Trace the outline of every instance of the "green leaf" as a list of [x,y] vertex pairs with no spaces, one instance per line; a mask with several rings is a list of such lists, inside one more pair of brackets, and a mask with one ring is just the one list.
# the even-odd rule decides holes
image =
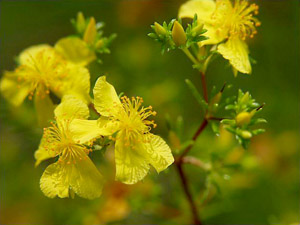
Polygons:
[[223,124],[229,125],[233,126],[236,125],[236,121],[233,119],[224,119],[220,122]]
[[208,105],[203,98],[196,88],[193,84],[189,79],[186,79],[185,81],[192,93],[196,99],[197,101],[204,110],[207,109]]
[[258,135],[265,132],[265,129],[257,129],[252,131],[253,135]]

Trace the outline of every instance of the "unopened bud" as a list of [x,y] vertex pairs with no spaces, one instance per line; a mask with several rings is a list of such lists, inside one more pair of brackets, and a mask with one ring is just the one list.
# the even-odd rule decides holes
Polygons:
[[167,33],[166,29],[158,23],[156,21],[154,24],[154,29],[157,35],[161,35],[165,36]]
[[94,17],[91,17],[88,25],[85,31],[84,36],[83,38],[86,43],[90,44],[94,43],[94,40],[95,42],[97,32],[96,27],[96,23]]
[[222,96],[222,92],[219,92],[212,98],[211,103],[212,104],[216,104],[220,102]]
[[192,37],[193,35],[194,37],[200,34],[201,34],[201,33],[203,29],[204,24],[202,23],[198,25],[191,30]]
[[101,39],[97,41],[95,47],[97,48],[95,49],[100,49],[104,44],[103,40]]
[[241,126],[249,123],[252,117],[251,113],[247,112],[242,112],[238,114],[235,119],[236,120],[236,124],[239,126]]
[[246,104],[249,100],[249,96],[250,98],[249,92],[246,92],[243,96],[240,101],[241,104]]
[[246,139],[250,139],[252,136],[251,132],[247,131],[242,131],[241,134],[242,138]]
[[177,21],[175,21],[173,26],[172,33],[172,37],[175,44],[177,46],[185,45],[185,44],[187,40],[187,38],[184,30],[181,24]]
[[79,33],[83,33],[85,29],[85,20],[84,16],[82,12],[78,12],[77,17],[76,26],[77,30]]

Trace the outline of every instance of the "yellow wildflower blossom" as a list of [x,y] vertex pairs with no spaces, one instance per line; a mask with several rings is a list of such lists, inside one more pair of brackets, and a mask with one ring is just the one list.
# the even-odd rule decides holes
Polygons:
[[72,132],[70,129],[70,124],[72,120],[76,118],[85,119],[89,118],[89,110],[84,102],[70,95],[67,95],[63,97],[62,101],[55,110],[56,123],[52,123],[52,127],[44,128],[44,133],[39,148],[35,153],[36,165],[38,165],[41,161],[58,156],[58,161],[48,166],[41,177],[40,184],[41,189],[46,196],[52,198],[56,197],[65,198],[75,193],[81,197],[89,199],[93,199],[100,196],[102,192],[103,180],[102,176],[88,156],[91,149],[89,149],[91,143],[82,143],[75,140]]
[[159,172],[165,169],[175,161],[169,147],[161,137],[150,133],[151,126],[156,127],[154,121],[147,120],[149,116],[156,115],[151,106],[147,107],[141,107],[143,100],[139,97],[134,98],[122,97],[120,101],[114,87],[106,81],[106,77],[102,76],[96,82],[94,90],[94,101],[96,110],[103,116],[96,120],[83,120],[77,119],[73,121],[71,126],[76,138],[81,141],[87,141],[100,136],[109,136],[116,133],[115,142],[116,179],[127,184],[133,184],[143,179],[147,174],[150,168],[149,163]]
[[49,95],[50,91],[60,98],[65,94],[75,94],[87,102],[90,100],[89,93],[90,86],[89,79],[89,73],[87,69],[73,64],[65,60],[49,45],[37,45],[24,50],[19,57],[19,61],[20,65],[13,71],[7,71],[5,72],[0,84],[0,88],[1,92],[6,99],[15,106],[19,106],[27,96],[31,100],[34,96],[34,101],[36,108],[39,122],[41,126],[46,126],[48,120],[53,118],[53,114],[54,106]]
[[260,26],[260,22],[253,15],[258,13],[258,6],[255,4],[250,4],[245,0],[236,0],[233,6],[230,0],[190,0],[182,5],[179,10],[179,18],[193,18],[196,13],[200,23],[204,23],[204,29],[208,30],[205,34],[209,39],[202,42],[200,45],[213,45],[218,44],[217,51],[226,59],[230,62],[234,69],[242,73],[251,74],[251,65],[249,59],[249,52],[248,47],[245,41],[248,37],[252,38],[257,32],[256,27]]
[[88,20],[85,19],[83,14],[80,11],[77,15],[77,19],[75,24],[77,30],[83,38],[75,37],[66,37],[59,40],[55,45],[55,49],[68,60],[74,63],[82,66],[86,66],[97,58],[95,52],[96,47],[97,49],[96,41],[97,43],[97,33],[96,22],[93,16]]
[[82,66],[86,66],[87,65],[96,59],[96,55],[94,51],[89,47],[87,43],[78,37],[67,37],[61,39],[55,44],[55,48],[65,59]]

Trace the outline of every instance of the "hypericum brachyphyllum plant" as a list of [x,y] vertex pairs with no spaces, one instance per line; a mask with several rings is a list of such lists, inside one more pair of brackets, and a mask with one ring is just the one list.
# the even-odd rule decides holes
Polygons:
[[[101,53],[109,53],[109,45],[116,35],[112,35],[108,38],[104,37],[102,29],[104,23],[96,23],[93,17],[85,19],[82,13],[78,13],[76,20],[71,20],[78,34],[58,40],[54,47],[44,44],[31,47],[23,51],[18,58],[18,66],[13,72],[5,72],[0,84],[1,92],[6,99],[15,106],[20,106],[27,96],[30,100],[34,98],[35,107],[38,114],[39,125],[43,128],[43,135],[39,146],[34,155],[37,166],[43,161],[54,157],[57,161],[49,165],[45,170],[40,180],[40,188],[47,197],[53,198],[57,196],[61,198],[78,196],[89,199],[93,199],[101,196],[104,179],[89,157],[89,153],[95,150],[104,150],[108,144],[115,143],[116,179],[126,184],[133,184],[143,179],[148,174],[151,164],[158,173],[164,170],[175,161],[169,147],[162,138],[151,133],[151,129],[157,126],[151,117],[156,115],[151,106],[143,107],[143,99],[139,97],[118,96],[113,86],[107,82],[105,76],[99,77],[93,90],[94,100],[90,96],[90,77],[89,70],[85,67],[93,61],[98,60]],[[90,116],[90,110],[94,110],[100,117],[96,120],[88,120]],[[57,106],[54,102],[60,102]]]
[[[237,0],[233,1],[227,0],[190,0],[183,4],[179,9],[178,20],[174,19],[169,23],[163,22],[162,26],[156,22],[152,26],[153,32],[148,35],[162,45],[162,53],[175,49],[179,49],[183,51],[188,58],[192,61],[193,67],[200,72],[203,94],[199,93],[195,86],[190,80],[186,80],[187,85],[205,113],[203,120],[192,139],[181,143],[181,138],[176,125],[170,125],[170,142],[174,142],[175,164],[181,180],[185,194],[190,205],[194,224],[202,224],[199,217],[197,204],[191,194],[187,177],[183,169],[183,164],[188,163],[201,167],[206,173],[206,189],[203,195],[202,203],[205,201],[212,186],[218,188],[218,184],[215,180],[215,176],[222,173],[224,169],[230,169],[222,159],[222,154],[214,151],[211,155],[211,161],[205,162],[200,159],[187,155],[193,146],[199,136],[209,123],[216,134],[220,134],[220,127],[234,134],[239,143],[246,149],[250,142],[252,137],[265,131],[256,127],[259,123],[266,123],[265,119],[255,117],[263,107],[263,104],[257,103],[251,96],[249,92],[238,91],[238,96],[224,97],[226,91],[231,85],[225,85],[217,91],[215,87],[209,97],[206,82],[206,72],[208,67],[216,56],[221,56],[229,62],[236,77],[239,72],[245,74],[250,74],[252,70],[248,47],[246,42],[248,38],[253,38],[257,31],[256,27],[260,26],[259,20],[254,16],[258,14],[258,6],[245,0]],[[188,22],[185,28],[182,24],[183,20]]]

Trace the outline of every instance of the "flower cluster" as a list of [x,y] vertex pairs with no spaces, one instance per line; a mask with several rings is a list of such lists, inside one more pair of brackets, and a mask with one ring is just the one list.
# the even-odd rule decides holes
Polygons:
[[[205,71],[207,66],[201,67],[201,64],[208,64],[211,59],[211,55],[217,53],[223,56],[223,58],[229,61],[233,69],[234,75],[238,72],[249,74],[252,72],[249,54],[249,50],[246,42],[248,38],[253,38],[257,32],[257,28],[261,25],[260,21],[254,16],[258,14],[259,7],[255,4],[251,4],[246,0],[235,0],[233,5],[230,0],[190,0],[179,7],[178,17],[178,21],[172,20],[168,26],[164,21],[163,27],[155,22],[152,27],[155,33],[148,34],[149,36],[162,43],[163,51],[176,48],[176,46],[182,48],[188,57],[192,59],[195,68]],[[193,19],[192,23],[187,26],[186,30],[183,29],[181,19]],[[186,49],[191,46],[195,57]]]
[[[2,94],[10,103],[16,107],[22,104],[26,97],[34,102],[39,124],[43,129],[43,135],[39,146],[34,155],[37,167],[42,161],[52,158],[57,160],[46,168],[40,180],[40,188],[47,197],[53,198],[57,196],[61,198],[78,196],[89,199],[93,199],[101,196],[104,179],[90,158],[89,153],[95,150],[94,143],[106,137],[111,142],[115,142],[116,179],[126,184],[133,184],[143,179],[149,171],[151,165],[159,172],[166,169],[174,160],[170,148],[162,138],[149,132],[157,125],[148,118],[157,114],[151,107],[142,107],[143,100],[139,97],[128,98],[124,96],[120,100],[113,86],[107,82],[105,76],[98,78],[93,91],[94,99],[90,98],[90,74],[86,66],[99,58],[99,54],[111,52],[107,48],[116,35],[103,38],[102,23],[97,23],[93,17],[85,19],[82,13],[78,13],[77,19],[72,21],[78,35],[62,38],[53,46],[43,44],[30,47],[26,49],[19,55],[17,68],[13,71],[6,71],[0,83],[0,89]],[[89,107],[96,110],[100,117],[96,120],[88,120],[90,116]],[[54,102],[60,102],[57,106]]]

